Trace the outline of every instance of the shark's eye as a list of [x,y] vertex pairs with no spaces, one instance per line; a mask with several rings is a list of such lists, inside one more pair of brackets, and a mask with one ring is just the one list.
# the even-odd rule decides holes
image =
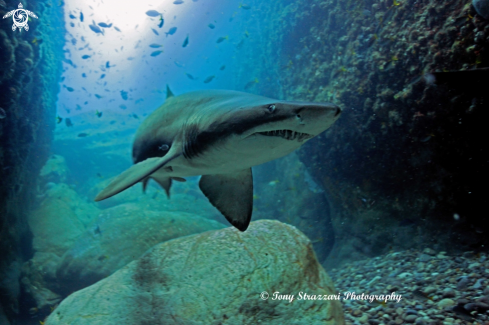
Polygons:
[[274,104],[272,104],[267,107],[267,108],[270,113],[273,113],[275,111],[276,105]]
[[170,147],[166,144],[164,144],[158,147],[158,149],[162,151],[167,151],[169,148]]

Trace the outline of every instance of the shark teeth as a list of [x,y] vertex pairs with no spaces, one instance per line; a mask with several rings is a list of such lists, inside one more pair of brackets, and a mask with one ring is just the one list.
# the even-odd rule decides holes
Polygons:
[[287,140],[297,140],[300,142],[304,141],[303,140],[312,138],[314,136],[312,136],[308,134],[297,132],[289,130],[275,130],[271,131],[259,132],[257,133],[266,136],[275,136],[283,138]]

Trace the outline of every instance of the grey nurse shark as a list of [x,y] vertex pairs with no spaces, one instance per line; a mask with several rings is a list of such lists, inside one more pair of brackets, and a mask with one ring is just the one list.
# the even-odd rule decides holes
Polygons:
[[199,182],[199,187],[212,204],[223,214],[230,223],[241,231],[246,231],[251,219],[253,200],[253,184],[251,167],[282,157],[294,151],[307,141],[329,128],[340,117],[341,111],[337,105],[330,103],[299,102],[278,100],[242,92],[225,90],[205,90],[191,92],[174,97],[168,89],[169,95],[165,103],[148,116],[138,129],[133,145],[133,159],[134,165],[119,175],[103,190],[96,196],[95,201],[104,200],[142,181],[144,191],[149,179],[153,179],[164,188],[168,196],[172,180],[185,181],[184,177],[203,175]]

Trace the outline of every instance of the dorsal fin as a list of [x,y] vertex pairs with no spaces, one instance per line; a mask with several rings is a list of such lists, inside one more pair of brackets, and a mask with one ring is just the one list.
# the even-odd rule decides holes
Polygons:
[[174,97],[174,95],[172,91],[170,89],[167,83],[166,87],[166,91],[167,95],[166,99],[173,97]]

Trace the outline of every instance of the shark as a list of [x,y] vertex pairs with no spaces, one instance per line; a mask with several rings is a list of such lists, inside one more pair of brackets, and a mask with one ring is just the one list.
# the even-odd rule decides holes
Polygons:
[[280,158],[296,150],[308,141],[329,128],[341,116],[341,110],[337,104],[278,100],[254,94],[229,90],[203,90],[190,92],[175,96],[167,86],[167,98],[163,104],[149,115],[142,123],[136,132],[132,150],[133,165],[116,177],[95,197],[95,201],[101,201],[117,194],[142,181],[144,192],[149,180],[153,179],[163,188],[169,198],[172,181],[186,182],[185,177],[200,176],[199,187],[210,202],[232,225],[241,231],[246,231],[251,220],[253,204],[253,186],[252,167]]

